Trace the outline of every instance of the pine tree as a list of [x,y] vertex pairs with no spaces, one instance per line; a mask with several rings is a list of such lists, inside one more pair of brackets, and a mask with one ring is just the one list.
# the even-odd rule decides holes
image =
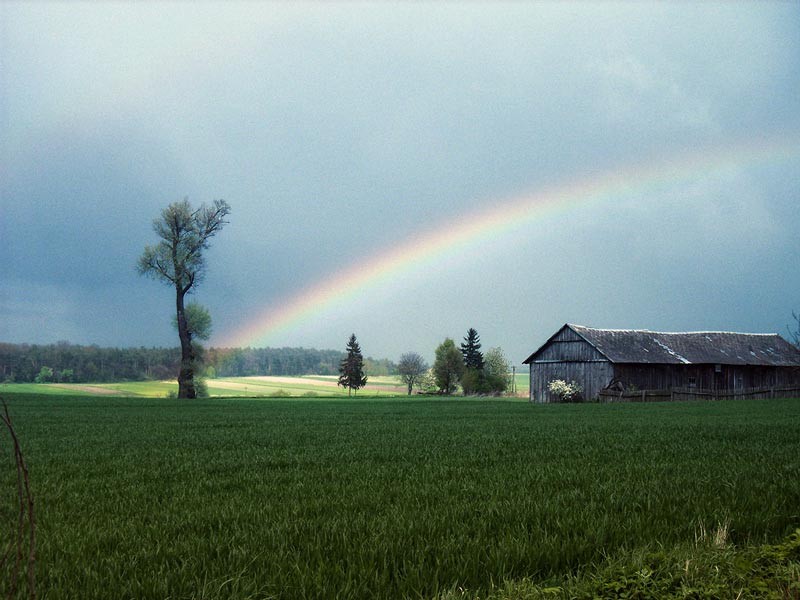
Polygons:
[[367,378],[363,371],[363,364],[364,360],[358,343],[355,334],[352,334],[347,345],[347,356],[341,361],[339,369],[340,375],[337,385],[348,388],[348,395],[352,394],[353,390],[357,390],[365,386],[367,382]]
[[461,352],[463,356],[465,367],[468,369],[473,369],[477,371],[482,371],[484,364],[483,356],[480,351],[481,345],[479,336],[477,332],[474,328],[470,328],[461,346]]

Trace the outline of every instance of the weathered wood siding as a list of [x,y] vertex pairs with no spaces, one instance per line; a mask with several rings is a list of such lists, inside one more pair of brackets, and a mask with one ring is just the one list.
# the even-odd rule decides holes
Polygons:
[[607,360],[606,358],[584,339],[569,328],[562,328],[545,346],[540,349],[535,359],[537,362],[558,361],[574,361]]
[[599,398],[601,402],[647,402],[668,401],[715,400],[765,399],[782,398],[800,398],[800,385],[785,386],[758,388],[746,388],[739,390],[722,389],[716,390],[697,388],[674,388],[670,390],[656,390],[622,391],[607,390],[601,391]]
[[766,388],[797,385],[800,381],[798,368],[792,367],[781,367],[746,365],[682,364],[678,365],[652,364],[615,364],[613,377],[623,383],[626,389],[659,390],[670,390],[674,388],[693,388],[711,390],[738,390],[754,388]]
[[608,385],[613,376],[613,365],[607,361],[580,362],[572,361],[562,362],[534,362],[530,363],[531,379],[531,402],[544,403],[559,401],[549,392],[548,385],[552,380],[560,379],[568,382],[573,381],[577,382],[584,390],[584,398],[589,400],[597,398],[600,391]]
[[775,394],[778,387],[785,390],[800,388],[800,353],[776,334],[746,334],[719,332],[660,333],[641,330],[602,330],[566,324],[523,362],[530,365],[530,401],[544,403],[560,400],[547,389],[553,380],[574,381],[582,387],[584,399],[594,400],[613,383],[612,389],[618,392],[650,391],[651,395],[676,397],[672,390],[701,391],[720,398],[741,396],[743,390],[757,390],[761,393]]
[[613,376],[613,367],[609,361],[591,345],[569,328],[564,328],[559,332],[538,352],[536,357],[530,364],[530,401],[540,403],[552,402],[559,400],[549,392],[548,386],[551,381],[558,379],[577,382],[583,389],[585,399],[593,399],[597,397],[601,389],[607,386]]
[[642,390],[668,390],[674,387],[690,387],[690,381],[694,379],[694,386],[699,388],[710,387],[709,375],[713,375],[713,365],[709,372],[708,365],[643,364],[615,364],[614,369],[614,378],[622,383],[627,390],[637,389]]

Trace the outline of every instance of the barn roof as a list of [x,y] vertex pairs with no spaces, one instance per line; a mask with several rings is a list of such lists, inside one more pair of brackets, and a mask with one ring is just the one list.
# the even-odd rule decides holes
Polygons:
[[[613,363],[682,364],[712,364],[778,366],[800,366],[800,351],[777,334],[763,334],[720,332],[694,332],[678,333],[643,330],[620,330],[598,329],[572,324],[565,324],[573,331],[589,343]],[[545,344],[524,362],[528,363],[532,361]]]

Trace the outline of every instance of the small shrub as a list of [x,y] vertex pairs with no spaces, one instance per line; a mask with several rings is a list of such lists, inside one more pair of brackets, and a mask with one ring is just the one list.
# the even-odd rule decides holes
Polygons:
[[197,398],[209,398],[209,393],[207,384],[205,379],[195,378],[194,382],[195,392]]
[[42,366],[40,372],[35,376],[34,381],[36,383],[47,383],[52,381],[54,372],[52,368],[47,366]]
[[567,382],[561,379],[551,380],[548,385],[548,389],[550,392],[558,397],[559,402],[580,402],[583,398],[583,389],[579,384],[573,381]]
[[420,379],[418,385],[419,391],[427,395],[434,395],[438,393],[438,388],[436,382],[435,375],[431,367]]
[[479,394],[484,391],[484,383],[481,371],[473,368],[467,368],[464,372],[461,378],[461,384],[464,396]]
[[281,389],[278,389],[271,393],[269,397],[290,397],[291,394],[285,390]]

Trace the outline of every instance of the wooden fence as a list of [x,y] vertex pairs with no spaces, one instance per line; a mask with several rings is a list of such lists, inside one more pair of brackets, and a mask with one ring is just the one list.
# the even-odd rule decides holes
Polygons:
[[647,402],[693,400],[707,399],[712,400],[757,399],[784,398],[800,397],[800,386],[784,387],[751,388],[736,390],[718,390],[691,388],[675,388],[671,390],[650,390],[628,391],[623,392],[608,390],[604,390],[599,393],[599,402]]

